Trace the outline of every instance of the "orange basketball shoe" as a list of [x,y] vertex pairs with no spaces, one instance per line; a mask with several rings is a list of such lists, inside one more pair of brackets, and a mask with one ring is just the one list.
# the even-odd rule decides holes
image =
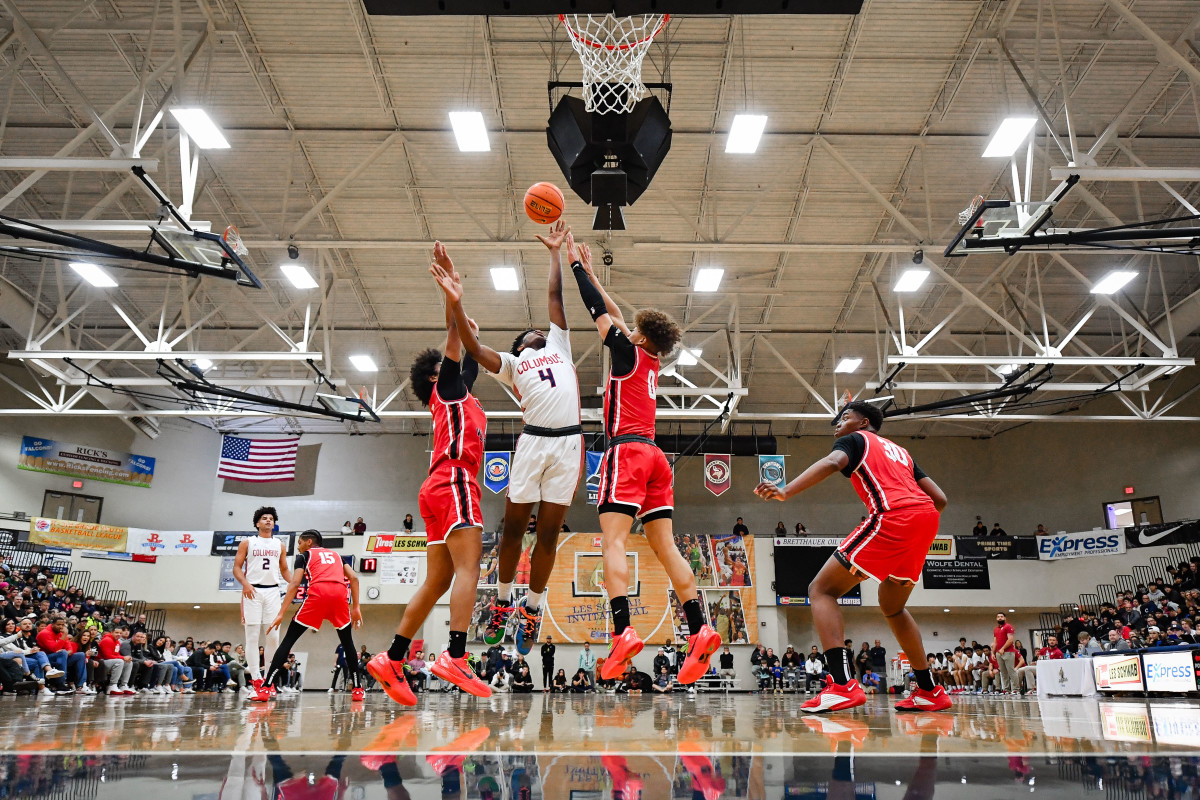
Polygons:
[[447,681],[457,686],[467,693],[483,698],[490,697],[492,693],[490,687],[479,678],[470,666],[465,656],[457,659],[450,657],[448,651],[443,651],[437,658],[431,668],[431,672],[439,678]]
[[678,683],[683,684],[692,684],[709,670],[710,657],[721,645],[721,637],[709,624],[703,624],[697,633],[688,638],[688,652],[678,675]]
[[407,706],[417,706],[417,700],[404,675],[402,663],[389,659],[386,651],[382,651],[374,656],[367,664],[367,670],[380,684],[391,699],[399,704]]
[[626,670],[627,664],[643,649],[644,644],[632,626],[627,626],[623,632],[613,638],[609,655],[601,670],[601,679],[610,680],[620,677]]

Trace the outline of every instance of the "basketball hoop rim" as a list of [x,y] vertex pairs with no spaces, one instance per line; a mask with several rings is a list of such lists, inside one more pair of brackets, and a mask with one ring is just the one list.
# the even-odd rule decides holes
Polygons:
[[638,41],[632,43],[619,45],[604,44],[587,39],[574,29],[568,21],[565,14],[557,15],[572,39],[595,49],[603,49],[611,51],[618,50],[630,50],[653,41],[659,33],[663,30],[670,20],[670,14],[664,14],[660,23],[649,35]]

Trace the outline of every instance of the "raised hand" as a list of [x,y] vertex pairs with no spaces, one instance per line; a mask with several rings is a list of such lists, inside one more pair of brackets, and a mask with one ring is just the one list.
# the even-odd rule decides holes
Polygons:
[[433,250],[434,256],[434,262],[445,270],[449,274],[454,274],[454,266],[450,258],[447,253],[445,246],[439,241],[435,241]]
[[787,498],[785,494],[779,487],[772,483],[762,482],[755,488],[754,493],[760,498],[764,500],[770,500],[785,501]]
[[575,241],[572,233],[569,228],[568,228],[565,234],[564,242],[567,252],[567,264],[573,264],[577,259]]
[[585,244],[580,244],[578,258],[585,272],[594,278],[594,273],[591,264],[591,254],[590,247]]
[[435,262],[430,267],[430,272],[446,296],[449,303],[454,303],[461,300],[463,290],[459,275],[452,270],[448,271]]
[[563,242],[564,238],[568,235],[570,230],[561,219],[552,224],[547,235],[536,234],[535,238],[542,242],[546,247],[552,251],[559,250]]

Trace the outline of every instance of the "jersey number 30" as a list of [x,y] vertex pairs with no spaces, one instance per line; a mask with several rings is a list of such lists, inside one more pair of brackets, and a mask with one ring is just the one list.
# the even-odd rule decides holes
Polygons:
[[891,442],[883,442],[883,448],[885,453],[891,461],[898,462],[906,467],[909,464],[907,455],[905,451]]
[[547,368],[538,371],[538,377],[543,381],[549,381],[552,388],[556,388],[556,383],[552,369]]

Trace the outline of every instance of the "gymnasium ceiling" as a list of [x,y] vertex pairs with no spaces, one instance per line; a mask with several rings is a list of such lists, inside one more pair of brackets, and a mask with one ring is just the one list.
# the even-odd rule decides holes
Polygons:
[[[979,157],[990,135],[1005,116],[1036,113],[1032,90],[1059,139],[1087,152],[1111,122],[1114,134],[1094,153],[1097,166],[1193,167],[1200,162],[1200,6],[1185,0],[867,0],[859,16],[676,16],[647,58],[643,79],[671,81],[672,151],[646,194],[626,212],[628,230],[610,235],[591,231],[591,210],[569,195],[566,218],[580,238],[614,255],[601,277],[628,307],[659,306],[691,326],[685,338],[718,373],[729,370],[728,341],[739,349],[742,386],[734,432],[828,433],[820,416],[846,388],[858,395],[888,372],[902,318],[891,285],[917,249],[943,270],[903,303],[906,343],[925,337],[959,307],[923,353],[994,355],[1018,353],[1017,329],[1039,342],[1083,324],[1065,355],[1161,356],[1127,319],[1149,328],[1200,288],[1196,257],[1148,256],[1134,261],[1139,276],[1111,306],[1090,311],[1095,298],[1066,264],[1047,256],[942,258],[941,251],[973,195],[1010,196],[1009,162]],[[579,80],[580,66],[557,19],[537,17],[375,17],[357,0],[0,0],[0,156],[109,157],[114,147],[95,131],[65,150],[99,113],[134,94],[106,119],[119,140],[129,141],[140,106],[143,126],[172,86],[172,104],[207,108],[233,146],[201,154],[193,219],[239,227],[266,289],[115,269],[120,288],[95,291],[56,263],[6,258],[0,273],[51,324],[85,307],[63,328],[73,349],[144,348],[112,305],[117,304],[149,340],[204,322],[174,346],[176,351],[287,350],[279,331],[299,341],[307,316],[327,373],[382,403],[406,378],[412,354],[443,339],[440,295],[427,273],[430,241],[448,241],[485,340],[500,348],[525,327],[545,325],[545,256],[520,205],[525,187],[543,179],[565,184],[545,144],[548,79]],[[29,170],[0,170],[1,214],[39,220],[151,220],[157,203],[122,171],[52,171],[18,194]],[[1093,226],[1183,214],[1181,202],[1156,182],[1089,181],[1055,216],[1064,225]],[[1198,383],[1190,367],[1118,398],[1064,400],[1026,413],[1142,416],[1161,396],[1160,409]],[[161,162],[153,177],[177,203],[182,198],[177,126],[169,116],[140,152]],[[753,156],[723,152],[731,118],[744,110],[769,115],[765,137]],[[458,152],[446,112],[481,110],[491,136],[489,153]],[[335,422],[196,415],[196,421],[223,429],[342,430]],[[905,424],[912,434],[990,434],[1020,422],[988,416]],[[998,385],[999,375],[977,366],[927,366],[903,372],[901,380]],[[305,378],[303,364],[221,362],[213,375],[271,380]],[[1033,195],[1050,191],[1049,168],[1068,161],[1041,124],[1034,145]],[[296,291],[278,271],[290,238],[322,288]],[[1068,264],[1090,282],[1131,260],[1128,254],[1068,255]],[[583,355],[596,339],[568,283],[575,354]],[[585,396],[593,405],[603,363],[593,347],[578,369]],[[1054,380],[1105,384],[1115,370],[1059,366]],[[726,270],[718,294],[691,291],[695,270],[712,265]],[[520,292],[494,292],[487,268],[516,266]],[[497,384],[483,380],[478,393],[490,412],[516,410]],[[111,377],[151,375],[151,362],[104,362]],[[906,405],[955,397],[961,390],[900,392]],[[0,349],[23,349],[29,331],[0,327]],[[355,371],[347,357],[366,352],[381,366],[375,376]],[[1167,184],[1190,204],[1200,202],[1200,180]],[[383,431],[422,429],[416,415],[385,418]],[[856,374],[834,376],[832,367],[845,355],[865,359]],[[1200,335],[1178,330],[1181,357],[1200,352]],[[703,387],[716,379],[700,364],[678,372]],[[420,411],[404,389],[387,404],[388,411]],[[714,416],[717,404],[701,400],[688,427]],[[251,388],[296,400],[298,387]],[[28,389],[32,378],[12,366],[4,373]],[[14,13],[47,45],[41,52]],[[103,408],[88,397],[77,408]]]

